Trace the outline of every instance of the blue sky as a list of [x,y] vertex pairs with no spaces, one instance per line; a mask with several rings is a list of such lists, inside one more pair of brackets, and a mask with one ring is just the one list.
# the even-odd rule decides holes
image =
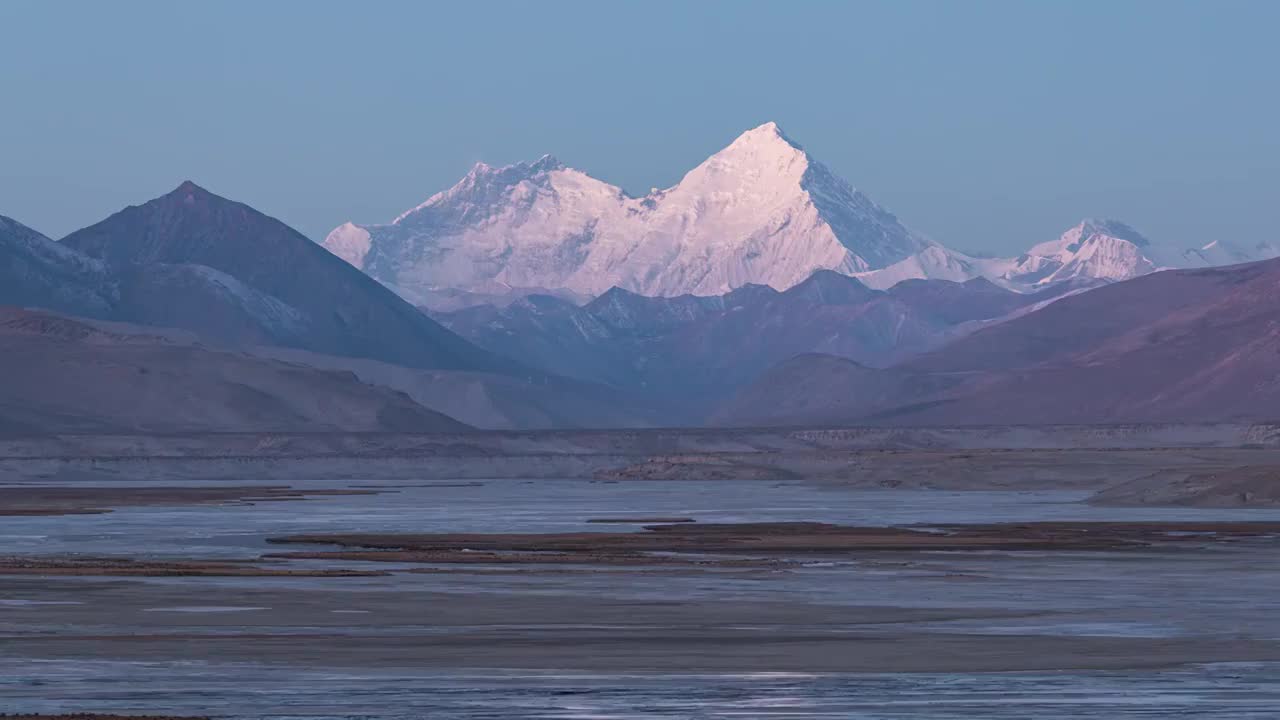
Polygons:
[[1154,238],[1186,246],[1215,239],[1280,240],[1280,43],[1280,2],[1089,1],[843,2],[300,2],[80,2],[0,0],[0,211],[55,237],[169,190],[185,178],[277,216],[317,240],[341,221],[384,222],[455,181],[478,159],[498,165],[549,154],[636,193],[668,184],[744,130],[771,119],[828,165],[919,230],[959,250],[1010,253],[1052,237],[1083,216],[1116,216]]

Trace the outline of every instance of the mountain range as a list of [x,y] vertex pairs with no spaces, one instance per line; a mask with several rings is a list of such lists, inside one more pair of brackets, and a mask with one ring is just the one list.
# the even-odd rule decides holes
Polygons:
[[1038,244],[1014,258],[976,258],[948,248],[906,227],[898,218],[831,171],[771,122],[746,132],[685,175],[676,185],[638,198],[549,157],[499,168],[478,163],[460,182],[386,224],[344,224],[328,234],[323,246],[416,304],[456,310],[459,295],[488,303],[535,293],[582,299],[595,297],[615,286],[644,296],[716,296],[753,283],[786,291],[822,268],[858,278],[867,286],[882,290],[906,279],[967,280],[982,276],[1006,288],[1027,293],[1065,282],[1097,284],[1132,278],[1163,268],[1214,265],[1275,257],[1280,251],[1271,244],[1245,249],[1219,241],[1190,252],[1153,244],[1127,225],[1112,220],[1085,220],[1055,240]]
[[981,278],[959,283],[940,280],[908,280],[882,291],[869,288],[857,279],[821,269],[796,286],[781,292],[764,285],[746,285],[721,296],[646,297],[616,287],[583,306],[554,296],[530,295],[502,307],[486,305],[433,314],[442,324],[481,347],[572,378],[644,392],[659,402],[682,423],[699,422],[703,410],[777,363],[801,353],[830,353],[875,366],[886,366],[937,347],[988,322],[997,322],[1058,296],[1063,286],[1032,294],[1013,293]]
[[770,123],[751,130],[684,176],[676,186],[638,198],[549,157],[497,169],[479,163],[459,183],[385,225],[359,226],[348,223],[334,230],[323,243],[331,251],[412,299],[441,287],[481,291],[497,288],[560,288],[594,297],[615,286],[649,296],[718,295],[746,284],[765,284],[781,289],[800,283],[817,269],[835,269],[847,274],[887,266],[931,246],[930,241],[908,230],[892,215],[842,181]]
[[463,181],[385,226],[344,225],[318,245],[278,220],[190,183],[57,240],[0,216],[0,307],[0,432],[405,431],[689,425],[937,424],[1269,420],[1280,388],[1280,260],[1267,242],[1244,249],[1219,240],[1190,251],[1159,245],[1118,220],[1088,220],[1014,258],[974,258],[922,237],[822,165],[771,123],[746,133],[669,188],[638,199],[549,158],[505,168],[476,167]]

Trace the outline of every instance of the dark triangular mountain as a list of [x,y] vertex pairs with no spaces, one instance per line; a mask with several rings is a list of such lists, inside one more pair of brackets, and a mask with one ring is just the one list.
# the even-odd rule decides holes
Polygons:
[[943,281],[912,279],[898,283],[885,291],[887,295],[909,306],[922,309],[949,322],[959,323],[981,318],[996,318],[1048,298],[1058,291],[1051,289],[1031,296],[1014,293],[999,287],[984,278],[979,278],[960,283]]
[[866,302],[877,295],[877,291],[871,289],[856,279],[830,270],[817,270],[807,279],[783,293],[790,301],[797,301],[803,304],[828,305],[850,305]]
[[[209,192],[189,181],[170,193],[139,206],[131,206],[94,225],[67,236],[61,244],[109,264],[118,274],[134,277],[131,316],[142,321],[208,331],[223,338],[296,347],[326,354],[373,358],[410,367],[493,371],[515,369],[515,364],[489,354],[443,328],[390,291],[281,222],[244,205]],[[215,308],[203,299],[218,298]]]

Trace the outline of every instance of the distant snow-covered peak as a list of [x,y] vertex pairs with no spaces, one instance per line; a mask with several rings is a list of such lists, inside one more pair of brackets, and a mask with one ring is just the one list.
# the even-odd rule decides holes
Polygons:
[[934,244],[898,262],[883,268],[854,274],[858,279],[871,288],[884,290],[906,280],[934,279],[956,282],[963,282],[982,276],[980,265],[981,261],[936,244]]
[[1022,290],[1033,290],[1065,282],[1086,283],[1110,282],[1129,279],[1178,264],[1171,258],[1178,253],[1154,244],[1128,224],[1112,219],[1086,219],[1066,231],[1056,239],[1035,245],[1026,253],[1016,258],[983,261],[984,274],[1009,287]]
[[1068,231],[1064,237],[1073,235],[1083,239],[1099,236],[1113,238],[1129,242],[1138,247],[1146,247],[1151,245],[1150,241],[1128,224],[1112,219],[1086,219],[1074,228]]
[[1215,240],[1199,248],[1187,250],[1181,255],[1186,267],[1207,267],[1237,264],[1280,257],[1280,249],[1273,243],[1261,242],[1250,247],[1220,240]]
[[483,162],[477,162],[464,178],[460,185],[471,185],[483,183],[511,184],[558,170],[562,170],[566,167],[556,158],[548,153],[537,160],[532,162],[518,162],[510,165],[494,167]]
[[801,146],[788,138],[774,122],[769,122],[743,133],[727,146],[711,156],[689,173],[686,177],[700,173],[710,174],[715,173],[733,175],[744,173],[759,175],[766,174],[776,176],[779,181],[790,175],[798,180],[807,167],[808,155]]
[[546,184],[551,173],[570,170],[554,157],[548,154],[533,162],[521,162],[504,166],[493,166],[478,161],[463,178],[453,186],[429,197],[426,201],[396,217],[391,224],[398,225],[413,221],[432,209],[452,203],[491,204],[503,201],[510,189],[524,183],[532,182]]
[[324,246],[332,253],[355,267],[360,268],[364,267],[366,258],[371,248],[371,237],[367,229],[348,222],[331,231],[324,242]]
[[1129,225],[1118,220],[1104,219],[1086,219],[1064,232],[1056,239],[1044,242],[1034,246],[1029,250],[1028,254],[1043,257],[1051,257],[1066,258],[1078,252],[1088,243],[1105,243],[1111,241],[1121,241],[1139,248],[1151,246],[1151,242]]
[[1213,241],[1199,248],[1187,249],[1152,241],[1128,224],[1115,220],[1087,219],[1065,231],[1059,238],[1035,245],[1023,255],[1013,258],[976,260],[979,272],[1002,286],[1019,291],[1032,291],[1067,282],[1079,287],[1126,280],[1160,270],[1227,265],[1279,257],[1280,249],[1268,243],[1261,243],[1254,247],[1244,247],[1224,241]]

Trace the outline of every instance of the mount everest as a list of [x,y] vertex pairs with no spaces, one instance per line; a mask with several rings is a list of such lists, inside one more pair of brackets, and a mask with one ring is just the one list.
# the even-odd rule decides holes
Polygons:
[[461,182],[386,225],[359,226],[348,223],[332,231],[324,246],[413,301],[443,287],[485,293],[501,288],[561,289],[594,297],[615,286],[648,296],[718,295],[747,284],[768,285],[780,290],[796,285],[821,268],[850,275],[888,267],[929,250],[945,254],[946,250],[906,228],[899,220],[815,160],[771,122],[747,132],[687,174],[676,186],[637,198],[546,156],[535,163],[496,168],[478,164]]
[[688,173],[675,186],[638,198],[549,157],[499,168],[478,164],[458,183],[384,225],[345,224],[330,232],[323,246],[416,304],[433,305],[444,295],[491,299],[544,292],[579,299],[595,297],[616,286],[645,296],[720,295],[748,284],[766,285],[781,291],[799,284],[819,269],[854,276],[873,289],[885,289],[910,278],[964,281],[982,276],[1008,289],[1028,293],[1064,283],[1093,285],[1141,276],[1159,269],[1228,264],[1275,257],[1280,251],[1268,244],[1246,250],[1217,242],[1189,251],[1155,245],[1125,224],[1111,220],[1088,220],[1014,258],[975,258],[950,249],[914,231],[818,161],[771,122],[748,131]]

